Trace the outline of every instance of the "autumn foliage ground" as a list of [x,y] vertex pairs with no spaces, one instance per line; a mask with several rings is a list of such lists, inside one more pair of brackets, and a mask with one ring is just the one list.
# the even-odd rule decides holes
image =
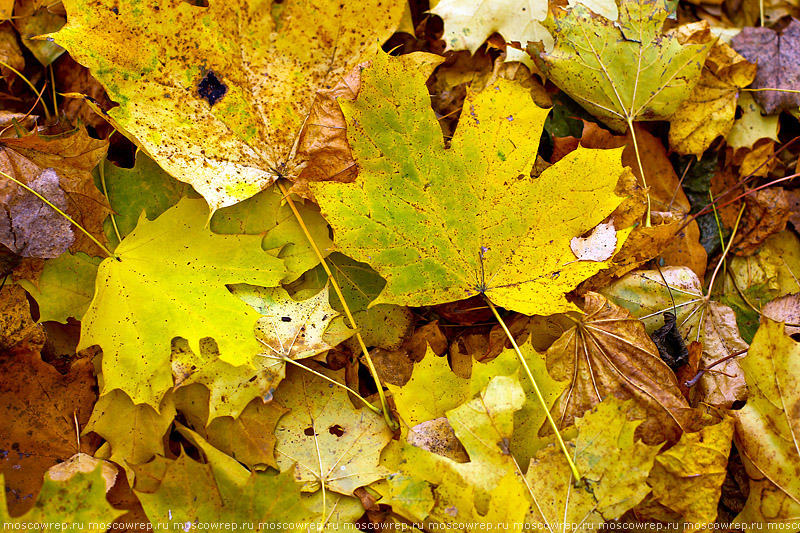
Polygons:
[[478,531],[507,528],[561,531],[620,528],[800,530],[800,225],[800,197],[796,183],[800,145],[800,4],[795,0],[637,0],[400,2],[111,0],[0,0],[0,506],[3,529],[211,529],[378,529]]

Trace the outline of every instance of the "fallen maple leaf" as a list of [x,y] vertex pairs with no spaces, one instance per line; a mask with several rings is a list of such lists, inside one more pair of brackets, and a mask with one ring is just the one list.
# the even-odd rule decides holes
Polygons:
[[[683,434],[679,442],[671,448],[657,455],[647,483],[653,488],[653,496],[655,500],[672,511],[678,513],[685,522],[685,530],[690,531],[704,530],[711,527],[717,517],[722,485],[726,478],[728,461],[733,435],[733,418],[725,417],[721,422],[703,428],[697,432]],[[654,520],[661,517],[649,514]]]
[[[565,332],[547,351],[547,368],[553,379],[570,382],[553,407],[553,416],[560,428],[566,428],[610,394],[623,400],[632,399],[631,415],[645,419],[638,432],[647,443],[654,444],[669,440],[677,440],[682,432],[691,431],[697,418],[679,390],[674,374],[663,361],[641,322],[624,309],[615,305],[599,294],[589,292],[585,297],[584,309],[585,315],[573,328]],[[549,426],[543,426],[539,433],[549,430]]]
[[[509,447],[514,425],[514,416],[525,403],[524,393],[515,373],[508,376],[495,376],[488,381],[478,397],[466,401],[445,414],[455,436],[462,444],[469,457],[469,462],[460,462],[410,444],[393,443],[387,448],[382,463],[394,472],[387,480],[386,498],[412,520],[432,520],[452,525],[488,521],[492,512],[508,518],[510,509],[501,510],[498,502],[510,499],[515,503],[511,506],[523,515],[529,504],[529,495],[518,467],[510,453]],[[514,362],[511,354],[507,362]]]
[[204,439],[190,430],[184,428],[180,431],[196,446],[202,450],[208,462],[203,464],[191,459],[185,451],[174,461],[162,459],[155,464],[157,468],[147,481],[147,487],[138,481],[146,471],[140,468],[137,472],[136,494],[151,522],[169,524],[169,529],[184,529],[186,524],[199,523],[225,523],[245,529],[248,524],[261,524],[261,528],[270,529],[289,523],[299,526],[310,523],[318,515],[303,506],[300,490],[292,478],[291,472],[250,472],[235,460],[209,445]]
[[[392,434],[384,422],[382,416],[366,409],[356,409],[351,403],[346,391],[302,369],[291,367],[276,394],[276,398],[284,405],[294,406],[292,411],[281,418],[276,429],[277,441],[275,452],[278,465],[282,472],[294,468],[294,478],[302,484],[305,492],[315,492],[323,484],[326,489],[350,496],[356,488],[382,478],[387,472],[378,465],[381,449],[392,439]],[[341,383],[343,371],[333,372],[318,366],[314,369]]]
[[[648,270],[634,271],[600,291],[608,298],[642,320],[649,333],[663,325],[662,316],[664,312],[675,312],[677,319],[677,325],[687,344],[692,341],[700,341],[704,347],[700,364],[701,368],[747,349],[747,345],[740,337],[734,313],[729,307],[712,300],[704,295],[699,280],[693,272],[685,267],[667,267],[654,271]],[[747,390],[743,374],[737,358],[733,357],[714,366],[715,372],[706,372],[697,384],[701,400],[714,405],[729,407],[735,402],[746,398]]]
[[[732,39],[731,44],[735,50],[753,63],[758,63],[758,72],[752,86],[756,89],[766,88],[779,89],[800,90],[800,68],[798,68],[798,58],[800,54],[800,21],[792,18],[787,26],[779,31],[765,27],[746,27]],[[759,91],[753,95],[756,101],[763,106],[767,114],[773,114],[785,110],[797,109],[800,104],[800,94],[794,92],[778,91]]]
[[693,154],[699,159],[718,136],[726,137],[733,126],[738,97],[741,89],[752,83],[756,76],[757,66],[749,62],[726,44],[720,43],[712,47],[706,59],[699,81],[688,98],[670,119],[669,142],[671,149],[682,154]]
[[[55,42],[67,48],[75,59],[89,68],[119,105],[108,113],[118,127],[127,132],[170,174],[193,185],[214,210],[250,197],[269,185],[280,174],[296,176],[305,163],[294,157],[294,145],[316,91],[332,84],[392,33],[402,15],[401,3],[373,1],[355,4],[330,1],[293,1],[273,10],[269,3],[247,2],[235,7],[217,0],[204,7],[177,0],[153,2],[144,5],[134,1],[100,0],[67,0],[68,24],[52,37]],[[163,32],[163,28],[180,28],[180,32]]]
[[129,481],[133,481],[133,473],[132,466],[146,463],[158,455],[164,455],[164,438],[167,431],[171,426],[176,413],[171,394],[167,395],[157,407],[146,404],[135,404],[122,390],[113,390],[100,396],[93,409],[91,417],[86,426],[86,431],[93,431],[102,437],[108,443],[98,450],[97,456],[106,458],[125,468]]
[[647,495],[650,489],[646,481],[660,446],[649,446],[639,441],[635,442],[633,436],[641,421],[627,421],[630,402],[623,403],[612,395],[576,420],[578,435],[567,444],[583,477],[583,486],[575,487],[570,472],[557,446],[552,445],[540,451],[530,461],[526,478],[537,504],[528,515],[528,523],[536,524],[538,529],[566,532],[571,524],[595,525],[601,527],[605,522],[619,517],[626,511],[632,508]]
[[746,405],[740,410],[731,412],[736,421],[736,445],[741,455],[750,479],[750,494],[743,510],[737,518],[737,522],[754,523],[795,522],[800,514],[800,479],[796,474],[800,459],[795,437],[800,430],[796,416],[800,394],[800,345],[785,333],[783,325],[764,318],[746,358],[741,363],[751,392]]
[[46,474],[44,483],[33,508],[21,516],[12,517],[7,511],[5,499],[8,489],[3,481],[4,476],[0,475],[0,523],[6,528],[16,528],[31,524],[69,524],[110,523],[123,514],[122,510],[114,509],[106,499],[106,484],[103,477],[104,473],[103,465],[99,462],[91,473],[78,472],[68,479],[58,481]]
[[200,354],[200,340],[210,336],[216,341],[221,361],[236,365],[247,364],[261,348],[253,333],[259,314],[227,290],[226,284],[247,283],[269,286],[277,285],[284,275],[283,261],[262,252],[259,237],[217,235],[205,228],[208,218],[208,211],[204,201],[185,199],[152,222],[142,217],[137,228],[120,243],[116,250],[118,257],[105,259],[99,266],[95,296],[83,319],[79,349],[98,344],[103,348],[104,393],[120,388],[136,403],[147,403],[157,408],[165,392],[174,386],[170,358],[170,342],[173,337],[186,338],[193,352]]
[[680,45],[677,36],[661,34],[661,29],[669,13],[666,0],[621,0],[619,7],[619,20],[614,21],[593,13],[583,5],[578,4],[568,9],[556,8],[544,24],[555,37],[554,50],[544,50],[541,44],[529,43],[529,50],[536,64],[547,77],[595,116],[599,117],[617,131],[623,131],[637,120],[667,120],[689,96],[700,75],[703,63],[712,43]]
[[483,292],[499,305],[528,314],[547,314],[576,308],[562,296],[584,279],[606,266],[604,262],[575,261],[568,242],[601,222],[622,200],[612,192],[623,171],[617,150],[577,150],[537,178],[528,177],[540,138],[530,132],[541,130],[547,111],[531,105],[527,89],[504,80],[465,101],[465,111],[450,150],[445,150],[439,126],[431,110],[423,73],[381,53],[363,74],[362,88],[357,101],[342,104],[348,119],[348,134],[361,170],[359,180],[352,184],[322,183],[311,185],[326,218],[333,227],[339,249],[356,259],[371,264],[388,282],[375,303],[426,305],[464,299]]

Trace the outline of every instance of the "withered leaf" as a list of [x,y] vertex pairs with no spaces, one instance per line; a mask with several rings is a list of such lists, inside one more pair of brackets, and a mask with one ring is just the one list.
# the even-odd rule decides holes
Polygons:
[[[792,18],[790,24],[780,31],[764,27],[746,27],[731,40],[732,47],[752,63],[758,63],[758,69],[753,88],[766,88],[800,90],[800,21]],[[755,100],[762,105],[769,115],[800,106],[800,94],[781,91],[761,91],[753,93]]]
[[623,400],[634,398],[634,405],[630,413],[647,418],[636,431],[646,442],[652,444],[668,439],[674,439],[693,426],[694,415],[680,392],[675,375],[661,359],[655,346],[646,332],[643,324],[626,310],[613,304],[601,295],[590,292],[585,297],[585,314],[577,325],[564,333],[547,351],[547,369],[555,380],[570,380],[570,384],[554,405],[553,414],[559,427],[567,427],[610,394]]
[[[23,257],[54,258],[65,252],[74,241],[74,233],[68,220],[29,191],[17,186],[15,191],[3,199],[3,215],[0,219],[0,242],[17,254]],[[27,185],[63,211],[67,209],[67,202],[64,190],[60,187],[58,175],[53,169],[46,169]]]

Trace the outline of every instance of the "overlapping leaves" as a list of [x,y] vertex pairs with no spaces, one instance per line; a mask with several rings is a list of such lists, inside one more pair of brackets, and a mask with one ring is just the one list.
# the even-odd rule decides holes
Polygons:
[[348,3],[294,0],[273,9],[270,2],[241,1],[234,4],[213,0],[207,8],[178,0],[140,2],[132,0],[72,0],[65,2],[69,23],[53,37],[104,84],[112,100],[120,103],[108,115],[170,174],[193,185],[207,200],[212,210],[252,196],[272,182],[280,171],[293,175],[305,164],[293,158],[294,144],[316,91],[333,82],[355,65],[360,57],[390,35],[402,14],[402,5],[394,2]]
[[458,131],[446,151],[440,128],[430,107],[424,74],[415,63],[438,61],[434,58],[391,59],[381,53],[364,73],[359,100],[342,106],[348,119],[348,135],[361,171],[359,181],[352,184],[322,183],[313,188],[325,216],[334,229],[336,240],[343,252],[374,267],[388,282],[377,301],[419,306],[458,300],[483,292],[496,304],[528,314],[549,314],[574,308],[562,295],[605,266],[604,262],[576,261],[568,242],[600,223],[622,201],[613,191],[623,171],[619,151],[578,149],[536,178],[530,176],[547,110],[536,108],[523,86],[502,80],[479,94],[468,96]]

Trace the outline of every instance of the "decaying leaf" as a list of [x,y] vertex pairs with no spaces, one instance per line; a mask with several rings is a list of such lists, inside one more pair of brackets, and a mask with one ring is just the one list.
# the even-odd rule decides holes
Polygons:
[[800,333],[800,302],[800,293],[796,293],[780,297],[766,304],[762,310],[762,315],[774,321],[786,323],[785,330],[788,335]]
[[527,522],[538,525],[537,529],[546,527],[552,531],[568,531],[569,524],[599,525],[618,517],[633,507],[647,495],[650,489],[646,481],[660,446],[649,446],[641,442],[635,442],[633,437],[639,423],[627,421],[629,403],[623,403],[611,395],[575,421],[578,433],[575,439],[566,443],[583,478],[583,485],[575,488],[569,468],[557,446],[553,444],[537,453],[528,466],[526,478],[537,504],[530,512]]
[[[679,438],[681,432],[691,430],[696,422],[688,404],[680,392],[674,374],[661,359],[656,348],[640,322],[626,310],[615,305],[597,293],[588,293],[585,297],[584,309],[585,315],[573,328],[565,332],[547,351],[547,369],[553,378],[560,381],[569,380],[569,385],[556,402],[552,411],[557,424],[562,428],[572,425],[575,420],[611,394],[623,400],[632,399],[631,416],[647,417],[637,431],[645,441],[651,444]],[[543,426],[541,432],[549,431],[549,426]]]
[[[345,390],[301,369],[292,367],[287,370],[287,377],[276,394],[276,398],[284,405],[293,406],[292,411],[282,417],[276,429],[277,441],[275,452],[278,465],[282,472],[294,468],[294,476],[306,492],[314,492],[324,483],[326,489],[350,496],[356,488],[382,478],[388,472],[377,464],[381,450],[393,437],[381,416],[364,408],[358,409],[354,408]],[[316,370],[339,382],[343,382],[343,371],[335,372],[315,366]]]
[[[93,439],[83,438],[79,444],[76,439],[75,416],[81,429],[85,427],[96,398],[92,364],[87,358],[72,364],[67,375],[62,375],[52,366],[42,361],[37,351],[13,354],[6,350],[0,357],[0,418],[7,422],[0,424],[0,475],[5,475],[5,490],[0,493],[5,495],[9,510],[16,515],[28,510],[34,503],[36,494],[42,485],[42,475],[47,469],[79,452],[93,453],[98,445]],[[0,503],[0,515],[6,507]]]
[[[530,131],[540,131],[547,112],[531,105],[527,90],[503,79],[465,102],[466,113],[449,150],[444,150],[440,129],[430,108],[424,75],[381,53],[363,74],[362,88],[357,101],[342,106],[348,119],[348,133],[360,171],[360,179],[352,184],[322,183],[311,187],[342,251],[373,266],[388,282],[376,302],[410,305],[428,305],[458,300],[485,292],[497,305],[529,314],[547,314],[575,308],[562,295],[605,265],[601,262],[585,261],[575,262],[568,241],[600,223],[621,201],[613,192],[622,171],[617,150],[577,150],[535,179],[529,177],[539,138]],[[581,190],[570,190],[568,203],[554,202],[571,183],[581,183]]]
[[756,75],[757,66],[749,62],[728,45],[721,42],[712,47],[706,59],[699,81],[688,98],[680,107],[672,117],[669,133],[669,143],[671,148],[681,154],[695,154],[699,160],[717,136],[726,137],[733,126],[738,97],[741,89],[752,83]]
[[743,354],[747,349],[747,345],[740,337],[734,313],[729,307],[714,301],[703,295],[700,282],[692,271],[684,267],[664,267],[658,271],[642,270],[631,273],[603,289],[602,293],[612,301],[628,310],[632,315],[641,319],[648,331],[652,332],[663,324],[661,315],[665,312],[675,312],[677,319],[677,324],[686,342],[697,341],[702,342],[703,350],[700,366],[704,368],[726,357],[731,356],[713,367],[716,372],[706,372],[697,384],[700,399],[713,405],[729,407],[735,402],[746,398],[746,386],[743,373],[735,354]]
[[[70,222],[55,210],[29,191],[17,186],[15,191],[2,200],[3,213],[0,217],[0,242],[18,255],[24,257],[55,258],[62,254],[75,240]],[[62,211],[67,209],[66,195],[59,185],[59,177],[53,169],[46,169],[27,185]]]
[[[752,63],[758,63],[758,71],[752,87],[758,89],[763,88],[800,90],[800,69],[798,65],[798,56],[800,56],[800,22],[793,18],[786,27],[779,31],[765,27],[747,27],[731,40],[732,47]],[[767,114],[772,114],[800,106],[800,94],[786,91],[761,91],[754,93],[755,100],[764,107]]]
[[[280,174],[295,176],[305,164],[294,157],[294,145],[316,91],[334,83],[389,36],[398,23],[403,10],[400,2],[355,3],[293,1],[272,10],[272,3],[244,2],[235,6],[215,0],[205,7],[177,0],[143,3],[134,1],[100,0],[67,0],[68,24],[52,37],[63,46],[103,84],[111,99],[119,103],[108,115],[170,174],[193,185],[214,210],[257,194]],[[179,33],[152,31],[156,28],[182,28]]]
[[36,352],[45,343],[46,337],[42,327],[31,318],[31,309],[24,290],[16,286],[11,286],[0,291],[0,350],[8,355],[12,355],[18,350],[24,354]]
[[677,36],[661,34],[661,29],[669,13],[666,0],[622,0],[619,6],[619,21],[614,21],[593,13],[580,3],[568,9],[557,8],[543,24],[554,35],[555,45],[552,51],[544,50],[540,44],[531,43],[528,49],[540,70],[557,85],[590,112],[619,132],[626,131],[629,121],[668,119],[688,97],[699,79],[705,58],[711,48],[712,40],[699,44],[680,45]]
[[736,421],[736,443],[750,479],[750,495],[737,521],[749,523],[780,522],[795,521],[800,514],[800,479],[796,474],[800,459],[795,437],[800,430],[796,415],[800,398],[800,345],[785,333],[782,324],[765,319],[757,332],[747,356],[741,364],[745,372],[750,393],[747,404],[740,411],[731,411]]
[[743,221],[740,230],[735,237],[732,251],[737,255],[751,255],[770,235],[782,232],[785,228],[790,216],[789,204],[784,189],[780,187],[772,187],[755,191],[745,197],[746,211],[747,215]]
[[253,333],[259,314],[227,290],[225,284],[244,283],[275,287],[284,275],[283,261],[263,252],[258,237],[217,235],[205,228],[209,211],[203,200],[183,200],[154,221],[148,221],[142,216],[136,229],[124,239],[116,249],[119,258],[105,259],[98,269],[97,290],[83,321],[80,349],[99,343],[103,349],[104,393],[120,388],[136,403],[147,403],[156,408],[166,391],[174,385],[170,364],[170,342],[173,337],[181,337],[187,340],[193,352],[200,354],[200,340],[209,336],[217,342],[221,361],[236,365],[247,364],[261,348]]
[[[52,168],[58,176],[60,185],[67,194],[68,202],[66,212],[85,229],[102,242],[103,238],[102,224],[109,211],[106,201],[95,186],[92,171],[105,157],[109,145],[108,141],[91,138],[85,127],[79,126],[71,130],[53,135],[43,135],[39,133],[31,133],[19,138],[1,138],[0,143],[3,149],[0,153],[0,170],[27,182],[26,176],[37,176],[45,169]],[[90,255],[103,255],[102,251],[82,232],[76,230],[75,243],[71,248],[72,252],[82,251]]]

